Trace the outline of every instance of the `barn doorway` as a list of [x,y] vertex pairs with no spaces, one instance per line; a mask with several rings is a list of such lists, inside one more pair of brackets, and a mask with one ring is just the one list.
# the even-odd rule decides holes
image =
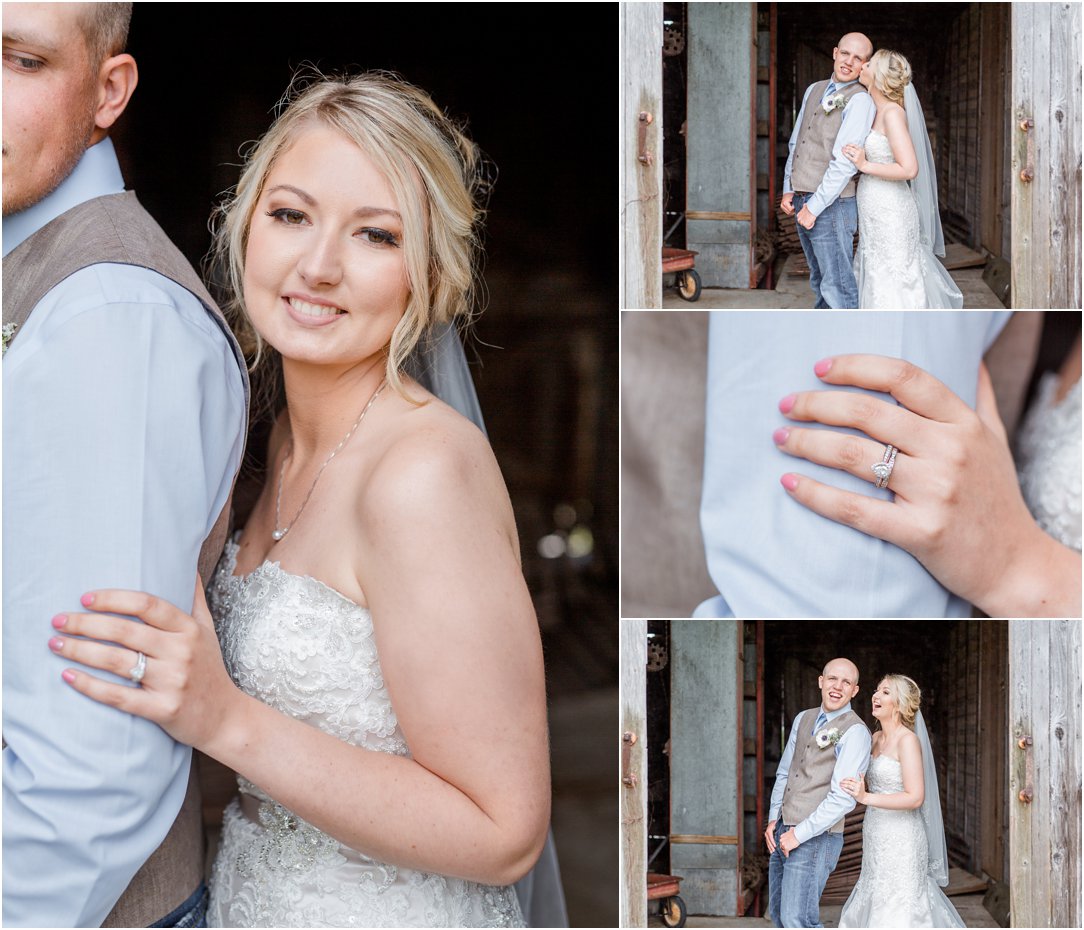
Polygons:
[[[701,251],[696,264],[705,287],[778,288],[784,275],[809,277],[792,221],[778,210],[790,136],[807,86],[831,74],[831,51],[845,32],[864,31],[876,46],[899,50],[910,60],[937,163],[941,213],[947,247],[946,265],[965,282],[985,282],[999,300],[1008,301],[1011,246],[1010,212],[1011,32],[1009,3],[927,3],[854,6],[841,4],[666,4],[663,70],[665,243]],[[975,299],[990,299],[985,290],[977,289]]]
[[[817,678],[825,661],[841,654],[852,659],[860,668],[862,689],[852,708],[871,725],[868,695],[880,675],[895,671],[913,676],[923,689],[923,709],[935,754],[951,869],[949,892],[973,911],[964,917],[972,927],[1008,923],[1007,692],[1009,653],[1007,622],[990,620],[882,622],[864,621],[735,621],[651,620],[647,678],[649,871],[682,874],[682,893],[690,913],[732,917],[764,915],[767,907],[767,859],[762,838],[777,764],[795,714],[819,701]],[[822,907],[844,902],[861,870],[861,807],[848,817],[844,850],[822,898]]]

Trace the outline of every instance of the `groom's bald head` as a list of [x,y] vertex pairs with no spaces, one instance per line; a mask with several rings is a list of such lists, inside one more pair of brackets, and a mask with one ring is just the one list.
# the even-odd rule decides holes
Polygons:
[[843,36],[833,51],[833,72],[835,80],[839,83],[845,83],[856,80],[863,64],[869,60],[873,53],[873,47],[871,41],[862,33],[853,32]]
[[851,660],[844,658],[837,658],[827,662],[817,683],[822,693],[822,708],[827,712],[838,710],[847,705],[859,689],[858,684],[859,675],[857,667]]

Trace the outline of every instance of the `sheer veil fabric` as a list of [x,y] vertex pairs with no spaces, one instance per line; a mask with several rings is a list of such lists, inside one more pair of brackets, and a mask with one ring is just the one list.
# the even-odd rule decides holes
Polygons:
[[949,885],[948,871],[947,848],[935,765],[928,733],[921,711],[917,711],[914,731],[919,740],[922,752],[924,787],[924,800],[920,810],[927,837],[928,849],[928,872],[940,887]]

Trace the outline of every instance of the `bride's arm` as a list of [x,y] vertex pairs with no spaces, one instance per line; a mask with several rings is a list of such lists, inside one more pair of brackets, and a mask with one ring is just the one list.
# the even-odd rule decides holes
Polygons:
[[[90,696],[157,721],[179,739],[191,743],[260,786],[278,802],[348,846],[380,860],[493,884],[510,884],[528,871],[540,852],[549,821],[549,776],[543,667],[536,620],[518,563],[510,506],[493,456],[479,433],[474,439],[459,434],[444,442],[402,443],[372,476],[361,504],[363,585],[372,612],[384,679],[414,758],[356,748],[239,692],[224,672],[208,616],[192,618],[145,595],[95,591],[94,608],[141,616],[150,626],[85,615],[68,617],[66,632],[106,637],[149,654],[148,671],[142,690],[113,685],[81,672],[70,683]],[[132,652],[69,638],[60,653],[78,661],[124,673],[133,663]],[[155,656],[188,654],[170,662],[168,680],[155,682]],[[161,637],[186,638],[187,647],[161,643]],[[185,666],[191,670],[183,684],[176,683]]]

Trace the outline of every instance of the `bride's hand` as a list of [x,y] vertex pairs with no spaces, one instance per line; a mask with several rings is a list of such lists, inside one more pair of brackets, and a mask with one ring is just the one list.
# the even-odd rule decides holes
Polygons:
[[871,355],[842,355],[816,363],[814,371],[826,384],[851,385],[891,394],[902,406],[850,391],[815,391],[789,395],[780,402],[780,411],[792,420],[855,428],[870,438],[817,429],[790,428],[777,430],[773,439],[785,453],[846,472],[876,484],[872,466],[881,462],[888,443],[899,449],[887,487],[895,496],[894,502],[833,488],[805,476],[785,474],[780,481],[793,498],[819,514],[899,546],[911,553],[945,586],[992,616],[1080,615],[1079,556],[1075,554],[1075,583],[1067,549],[1040,530],[1023,501],[1012,456],[984,365],[980,370],[977,410],[973,410],[935,377],[906,361]]
[[[115,683],[81,671],[66,669],[62,677],[76,690],[93,699],[157,723],[177,741],[200,748],[217,735],[237,697],[242,694],[229,678],[198,577],[192,617],[166,601],[144,593],[118,590],[100,590],[83,595],[82,604],[94,613],[59,614],[52,622],[59,634],[49,641],[49,648],[64,658],[127,678],[137,665],[139,652],[147,656],[141,687]],[[144,623],[125,618],[138,616]]]
[[864,773],[854,778],[845,778],[840,781],[841,788],[848,794],[855,798],[858,803],[865,803],[868,796],[864,786]]
[[866,165],[866,159],[863,147],[849,143],[842,148],[843,155],[855,165],[859,172],[863,172]]

